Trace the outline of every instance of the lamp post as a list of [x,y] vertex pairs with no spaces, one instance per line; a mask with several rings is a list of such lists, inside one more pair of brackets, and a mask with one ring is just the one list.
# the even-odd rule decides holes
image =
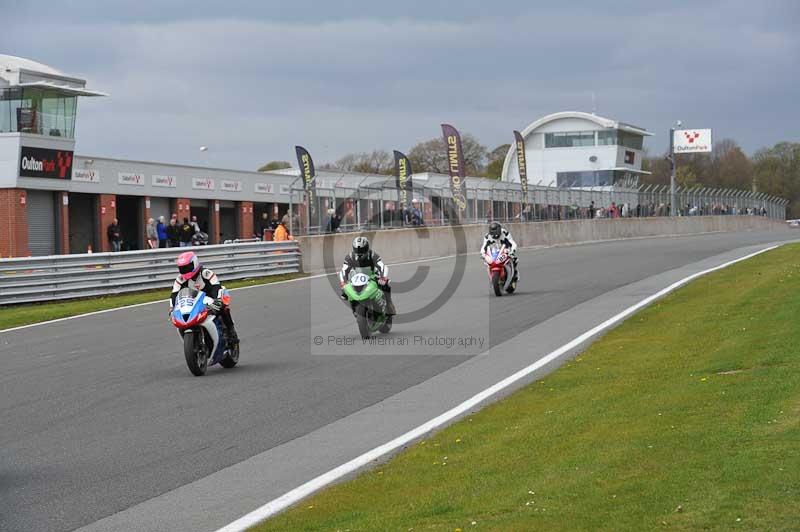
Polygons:
[[[671,127],[669,133],[669,153],[668,158],[671,165],[670,188],[671,193],[670,206],[670,216],[676,216],[676,161],[674,151],[674,139],[675,127]],[[682,127],[682,123],[679,119],[676,123],[676,127]]]

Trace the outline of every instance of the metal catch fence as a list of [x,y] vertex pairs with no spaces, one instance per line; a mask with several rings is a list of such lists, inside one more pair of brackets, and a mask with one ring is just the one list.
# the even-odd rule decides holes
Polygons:
[[[581,187],[559,187],[528,184],[528,208],[522,209],[522,191],[519,183],[467,179],[466,184],[466,208],[461,217],[460,223],[521,222],[605,218],[670,216],[671,199],[669,185],[644,185],[626,188],[615,186]],[[414,186],[410,194],[412,205],[410,209],[401,208],[393,178],[364,182],[353,188],[341,186],[316,186],[316,216],[306,218],[304,190],[294,185],[291,190],[292,234],[297,235],[386,229],[420,225],[434,226],[450,224],[448,206],[452,197],[447,177],[436,175]],[[740,190],[681,186],[676,191],[676,209],[679,216],[725,215],[753,215],[779,219],[785,219],[787,200],[764,193]]]

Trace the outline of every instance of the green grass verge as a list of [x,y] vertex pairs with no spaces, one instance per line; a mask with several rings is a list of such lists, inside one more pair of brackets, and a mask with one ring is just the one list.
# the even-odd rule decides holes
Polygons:
[[697,280],[631,318],[553,374],[443,430],[356,479],[328,488],[254,530],[446,531],[461,530],[798,530],[800,526],[800,331],[800,245],[789,245]]
[[[140,292],[103,297],[24,305],[12,305],[0,307],[0,330],[61,318],[79,315],[96,311],[161,300],[167,300],[170,295],[171,286],[165,288]],[[248,286],[267,284],[302,277],[306,274],[286,274],[250,279],[229,281],[224,283],[227,288],[238,288]]]

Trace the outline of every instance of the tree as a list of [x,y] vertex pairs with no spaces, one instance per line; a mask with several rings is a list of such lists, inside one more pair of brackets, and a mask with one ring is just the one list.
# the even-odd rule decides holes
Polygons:
[[781,197],[789,200],[788,211],[790,218],[800,217],[800,143],[781,142],[772,147],[759,150],[753,157],[753,165],[754,184],[757,191]]
[[695,185],[698,181],[697,176],[694,171],[690,166],[679,166],[676,171],[676,184],[683,187]]
[[[421,172],[448,173],[448,166],[447,149],[443,138],[439,137],[427,141],[418,143],[408,153],[414,172]],[[464,154],[464,162],[467,175],[480,176],[483,172],[486,159],[488,154],[487,149],[473,136],[469,133],[461,135]]]
[[374,150],[371,152],[353,153],[345,155],[332,164],[328,163],[320,168],[355,172],[388,175],[394,174],[394,160],[393,155],[384,150]]
[[490,152],[487,157],[488,163],[484,177],[495,179],[501,179],[502,170],[506,155],[511,145],[509,144],[502,144]]
[[291,168],[291,163],[284,161],[270,161],[258,169],[258,172],[267,172],[280,169]]

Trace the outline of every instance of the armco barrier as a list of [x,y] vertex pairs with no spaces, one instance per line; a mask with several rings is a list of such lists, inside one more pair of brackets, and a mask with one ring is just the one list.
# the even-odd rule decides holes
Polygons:
[[[518,245],[524,247],[565,244],[638,237],[760,230],[789,231],[784,222],[756,216],[730,216],[667,217],[581,220],[503,224],[510,229]],[[458,231],[449,226],[425,228],[414,228],[368,232],[374,247],[388,263],[412,260],[420,258],[444,257],[458,253],[457,236],[463,234],[467,252],[477,252],[487,229],[487,224],[461,226]],[[315,273],[338,268],[346,254],[350,251],[354,233],[334,235],[299,237],[304,272]],[[334,263],[326,265],[324,255],[326,248],[331,250],[328,261]]]
[[25,303],[115,294],[162,287],[168,290],[177,274],[175,260],[178,254],[191,249],[197,252],[203,264],[217,272],[224,281],[289,273],[300,272],[300,255],[297,241],[246,243],[114,253],[103,253],[8,259],[0,260],[0,304]]

